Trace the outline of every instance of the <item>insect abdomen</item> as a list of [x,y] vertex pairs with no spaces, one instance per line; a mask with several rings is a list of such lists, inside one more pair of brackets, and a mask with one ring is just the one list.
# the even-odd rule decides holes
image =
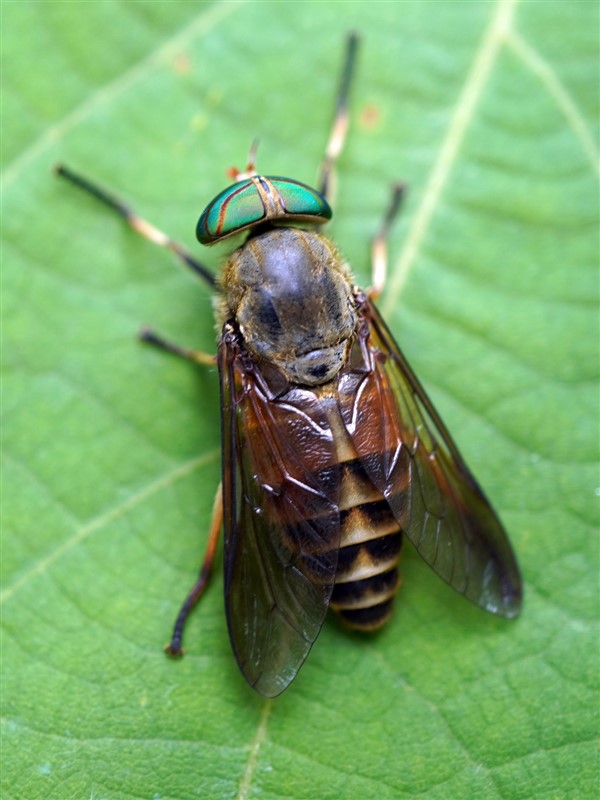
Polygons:
[[402,534],[388,504],[375,488],[357,458],[341,464],[342,478],[341,490],[342,500],[341,539],[336,580],[329,606],[351,627],[367,631],[375,630],[385,624],[392,611],[393,599],[399,587],[400,581],[397,568],[402,542]]

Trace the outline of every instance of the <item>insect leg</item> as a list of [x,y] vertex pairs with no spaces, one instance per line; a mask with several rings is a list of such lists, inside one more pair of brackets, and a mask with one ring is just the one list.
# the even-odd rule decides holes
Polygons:
[[138,234],[157,245],[172,251],[182,263],[195,272],[214,289],[215,283],[215,278],[212,272],[197,260],[180,244],[142,218],[129,206],[99,186],[59,163],[53,170],[59,175],[93,196],[122,216],[130,227]]
[[333,192],[332,186],[334,179],[334,170],[337,159],[342,151],[345,141],[349,122],[348,105],[349,92],[354,68],[359,40],[358,35],[352,31],[347,37],[345,61],[343,67],[336,102],[334,119],[329,139],[326,148],[325,156],[320,169],[319,192],[329,201]]
[[222,484],[219,484],[214,500],[209,537],[204,559],[200,570],[198,579],[187,596],[180,610],[174,625],[171,640],[164,648],[166,653],[173,657],[179,657],[183,655],[182,640],[185,623],[191,611],[204,592],[211,576],[214,558],[221,528],[223,516],[222,497]]
[[202,365],[213,366],[216,364],[216,355],[212,355],[208,353],[185,347],[164,338],[149,328],[143,328],[139,334],[139,338],[144,342],[170,353]]
[[387,243],[391,227],[399,211],[406,187],[402,184],[395,184],[392,189],[392,197],[379,230],[372,242],[372,284],[368,292],[370,299],[375,300],[379,296],[385,284],[387,268]]

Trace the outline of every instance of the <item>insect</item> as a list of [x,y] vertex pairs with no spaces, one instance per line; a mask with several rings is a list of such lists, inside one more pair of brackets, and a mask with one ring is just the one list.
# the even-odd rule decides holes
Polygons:
[[301,668],[330,608],[350,626],[362,630],[376,630],[388,620],[399,583],[397,566],[404,534],[429,566],[455,590],[486,611],[510,618],[520,613],[522,592],[519,570],[507,534],[373,303],[383,285],[389,229],[399,209],[402,187],[395,186],[389,208],[373,244],[373,287],[365,292],[355,286],[349,268],[332,242],[315,229],[330,219],[331,179],[347,133],[349,90],[359,41],[353,33],[348,39],[333,125],[320,174],[319,191],[292,179],[259,175],[254,168],[255,147],[244,172],[233,171],[234,183],[211,201],[198,220],[197,238],[207,246],[244,231],[247,239],[228,257],[218,279],[182,247],[107,192],[62,165],[56,171],[119,213],[138,234],[169,250],[219,292],[216,312],[220,335],[216,357],[174,344],[146,329],[141,335],[145,341],[202,364],[219,364],[223,458],[221,487],[215,501],[207,551],[200,575],[179,614],[167,652],[179,656],[186,618],[207,585],[221,526],[225,537],[224,576],[226,617],[233,651],[244,677],[258,693],[271,697],[283,692]]

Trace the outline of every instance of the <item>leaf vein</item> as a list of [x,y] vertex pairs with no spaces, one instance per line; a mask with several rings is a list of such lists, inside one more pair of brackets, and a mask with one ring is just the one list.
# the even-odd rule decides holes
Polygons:
[[25,586],[38,576],[43,574],[57,561],[64,555],[107,524],[120,517],[139,505],[152,495],[214,460],[220,455],[220,451],[212,451],[203,455],[190,460],[179,465],[129,497],[123,502],[106,512],[84,524],[50,553],[38,561],[15,581],[0,592],[0,605],[12,598],[17,591]]
[[255,736],[250,746],[247,764],[240,785],[237,800],[247,800],[249,791],[256,768],[257,761],[260,748],[266,738],[266,732],[268,721],[273,705],[273,700],[266,700],[263,706],[263,708]]
[[428,179],[420,204],[415,213],[403,248],[388,284],[385,300],[381,303],[383,315],[389,314],[395,304],[406,282],[410,270],[417,258],[460,150],[471,121],[512,22],[515,7],[520,0],[498,0],[464,83],[455,106],[447,131]]
[[0,185],[4,191],[21,176],[23,170],[32,162],[100,107],[109,103],[112,99],[128,90],[147,76],[152,70],[166,62],[197,37],[206,33],[247,1],[245,0],[228,0],[212,6],[181,31],[177,33],[133,67],[106,86],[100,89],[64,117],[62,121],[50,127],[28,148],[3,171]]
[[509,30],[506,36],[507,45],[539,79],[559,108],[579,142],[588,159],[595,174],[600,178],[600,155],[593,138],[589,131],[584,118],[573,99],[548,62],[515,30]]

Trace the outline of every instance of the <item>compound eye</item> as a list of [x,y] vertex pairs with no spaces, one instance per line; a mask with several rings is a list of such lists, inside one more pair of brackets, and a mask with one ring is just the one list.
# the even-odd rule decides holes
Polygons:
[[196,233],[198,240],[203,244],[210,244],[257,224],[265,219],[266,213],[264,205],[253,181],[249,180],[244,180],[233,185],[224,190],[211,201],[202,213],[197,224]]
[[313,188],[292,179],[273,177],[268,179],[277,191],[289,219],[303,219],[310,218],[313,223],[324,223],[331,219],[332,213],[331,208],[323,196]]
[[288,178],[259,176],[257,175],[241,181],[227,188],[211,201],[202,213],[197,224],[196,233],[198,240],[203,244],[209,245],[228,237],[266,222],[281,225],[300,222],[315,224],[322,224],[328,221],[332,215],[331,208],[323,196],[314,189],[305,184]]

